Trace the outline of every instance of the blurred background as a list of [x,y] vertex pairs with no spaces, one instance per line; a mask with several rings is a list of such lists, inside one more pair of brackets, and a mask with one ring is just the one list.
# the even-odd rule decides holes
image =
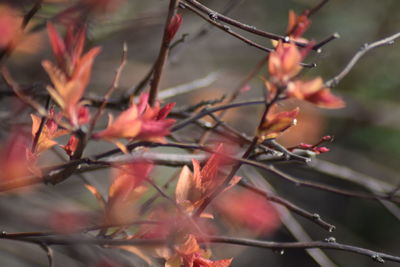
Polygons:
[[[278,167],[300,178],[334,185],[346,189],[363,191],[363,178],[368,185],[373,177],[385,184],[396,186],[400,184],[400,77],[400,46],[396,43],[369,51],[333,91],[347,101],[347,107],[340,110],[324,110],[303,104],[296,129],[282,135],[279,141],[289,147],[301,143],[316,143],[323,135],[334,135],[335,141],[327,145],[331,151],[318,157],[310,166],[299,164],[286,164]],[[165,100],[176,101],[179,108],[202,101],[219,99],[232,92],[266,54],[217,29],[209,28],[206,22],[187,10],[180,10],[183,16],[183,24],[175,38],[187,37],[173,49],[162,79],[161,88],[166,89],[202,79],[205,88]],[[101,96],[109,87],[120,60],[123,43],[128,45],[128,63],[123,73],[121,83],[115,95],[120,95],[137,85],[150,69],[158,54],[168,2],[164,0],[122,1],[105,13],[99,12],[93,19],[88,30],[89,46],[98,45],[102,47],[102,52],[96,61],[88,94]],[[294,217],[313,240],[321,240],[333,236],[338,241],[396,255],[400,255],[400,219],[395,206],[390,213],[379,201],[351,198],[290,184],[268,173],[256,172],[254,176],[264,177],[280,195],[309,210],[317,213],[337,227],[332,234],[297,216]],[[321,53],[312,52],[305,62],[318,64],[316,68],[304,70],[304,77],[322,76],[326,80],[337,75],[364,43],[369,43],[398,32],[400,28],[400,0],[331,0],[311,18],[313,23],[304,37],[319,41],[336,32],[342,37],[324,46]],[[51,220],[69,221],[68,212],[90,213],[99,208],[94,197],[82,186],[80,179],[70,179],[56,187],[39,185],[33,190],[0,196],[1,229],[8,232],[23,231],[35,231],[51,227]],[[202,3],[219,12],[234,2],[228,15],[235,19],[273,33],[284,34],[287,26],[288,11],[292,9],[299,13],[316,5],[318,0],[243,0],[239,1],[219,0],[203,0]],[[14,77],[21,84],[28,85],[46,83],[48,79],[40,64],[41,60],[52,58],[45,30],[40,28],[27,37],[7,62]],[[267,250],[215,245],[215,258],[234,257],[233,266],[318,266],[318,264],[303,250],[289,250],[282,254]],[[107,250],[82,246],[78,248],[56,248],[56,266],[107,266],[107,258],[123,257],[122,266],[148,266],[128,253]],[[48,266],[42,249],[30,245],[0,240],[0,266]],[[227,122],[241,131],[252,134],[262,110],[254,106],[232,110],[226,115]],[[330,260],[321,266],[376,266],[380,264],[367,257],[336,251],[323,251]],[[15,109],[15,99],[1,97],[2,137],[13,124],[30,124],[25,115],[9,118],[9,109]],[[251,90],[240,95],[239,100],[250,99],[262,96],[263,84],[261,77],[268,75],[265,68],[250,82]],[[73,1],[54,1],[46,1],[37,16],[38,20],[49,18]],[[109,172],[99,171],[86,176],[105,195],[109,181]],[[283,226],[280,230],[263,238],[267,240],[294,241],[292,233]],[[88,155],[113,147],[107,144],[93,143],[87,151]],[[9,4],[26,11],[31,1],[1,1],[1,5]],[[271,41],[237,30],[261,45],[271,47]],[[174,169],[160,168],[156,174],[172,173]],[[348,176],[357,176],[358,187],[350,182]],[[95,264],[86,255],[101,256]],[[57,158],[50,154],[46,160],[58,162]],[[186,139],[190,142],[198,133],[193,132]],[[242,168],[242,176],[252,173]],[[231,234],[244,234],[238,229]],[[54,216],[54,212],[59,212],[61,217]],[[396,266],[388,262],[384,266]],[[1,90],[6,90],[2,83]]]

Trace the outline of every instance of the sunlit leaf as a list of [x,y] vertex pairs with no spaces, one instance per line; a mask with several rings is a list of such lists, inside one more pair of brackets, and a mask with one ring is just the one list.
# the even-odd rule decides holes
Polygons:
[[299,108],[293,109],[295,110],[267,114],[267,116],[264,122],[257,130],[257,135],[261,142],[268,139],[272,139],[277,137],[283,133],[287,129],[296,124],[296,119],[299,112]]

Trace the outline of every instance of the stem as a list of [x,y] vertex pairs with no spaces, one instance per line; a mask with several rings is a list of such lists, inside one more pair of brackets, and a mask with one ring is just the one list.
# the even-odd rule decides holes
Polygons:
[[154,105],[157,98],[158,91],[161,78],[164,66],[169,52],[171,39],[169,37],[168,28],[174,16],[176,15],[179,2],[179,0],[170,0],[168,15],[164,29],[164,34],[159,54],[156,63],[154,70],[154,74],[150,89],[149,102],[150,106]]
[[352,58],[341,72],[337,75],[331,79],[326,82],[325,85],[326,86],[331,88],[336,86],[352,69],[360,59],[363,56],[368,52],[373,49],[381,46],[393,44],[396,39],[400,38],[400,32],[399,32],[380,40],[374,42],[370,44],[364,44],[359,50]]

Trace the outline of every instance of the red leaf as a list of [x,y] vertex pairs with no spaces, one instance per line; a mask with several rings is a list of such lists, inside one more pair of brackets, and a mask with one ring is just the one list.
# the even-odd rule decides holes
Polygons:
[[337,108],[341,108],[345,106],[345,102],[340,98],[336,96],[331,93],[329,88],[325,88],[323,82],[322,78],[318,77],[314,79],[309,81],[300,81],[300,80],[288,83],[287,93],[289,97],[292,97],[310,102],[320,107],[333,109]]
[[72,156],[76,150],[77,146],[79,142],[79,140],[76,136],[72,135],[69,139],[68,143],[64,146],[61,146],[66,152],[69,156]]
[[175,122],[175,120],[166,118],[172,108],[175,104],[171,103],[162,108],[161,109],[158,102],[154,107],[150,107],[147,102],[148,94],[142,94],[138,104],[132,104],[131,107],[121,113],[114,122],[110,121],[108,127],[104,130],[94,134],[94,138],[100,138],[116,143],[124,151],[126,152],[122,144],[115,140],[121,138],[135,140],[142,140],[158,142],[164,142],[164,137],[170,133],[170,128]]
[[285,131],[292,126],[296,124],[296,119],[299,112],[299,108],[295,108],[294,110],[267,114],[267,117],[264,122],[257,130],[257,135],[260,139],[262,141],[275,138],[282,134]]
[[47,22],[47,28],[48,34],[52,49],[54,57],[56,58],[57,63],[61,68],[65,68],[65,57],[67,52],[66,49],[64,42],[53,25],[49,22],[48,24]]
[[275,231],[281,224],[277,211],[273,207],[265,198],[250,191],[229,191],[221,195],[214,204],[220,213],[228,219],[227,222],[230,223],[230,222],[238,224],[253,232],[266,234]]

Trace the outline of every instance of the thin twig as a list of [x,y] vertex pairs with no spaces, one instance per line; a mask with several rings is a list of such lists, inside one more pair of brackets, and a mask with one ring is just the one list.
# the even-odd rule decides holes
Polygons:
[[[219,20],[248,32],[264,37],[274,40],[281,40],[285,42],[286,42],[290,41],[288,37],[260,30],[259,31],[256,27],[245,24],[226,16],[219,13],[203,5],[197,1],[195,0],[185,0],[183,1],[190,4],[214,20]],[[299,42],[295,42],[295,44],[302,47],[306,47],[308,45],[307,44]]]
[[[24,16],[21,25],[21,29],[24,31],[26,27],[29,23],[30,21],[39,10],[41,8],[43,0],[37,0],[32,7]],[[2,66],[7,58],[10,56],[18,44],[21,39],[17,39],[17,42],[12,42],[5,47],[1,49],[0,50],[0,66]]]
[[233,103],[228,103],[230,104],[222,105],[217,107],[209,108],[205,108],[196,114],[191,117],[184,120],[174,125],[171,129],[172,132],[176,131],[183,128],[189,124],[209,114],[227,109],[234,108],[251,105],[258,105],[263,104],[266,102],[263,100],[252,100],[248,101]]
[[46,254],[48,259],[49,267],[54,267],[54,262],[53,251],[50,246],[49,246],[45,243],[39,243],[39,246],[44,250]]
[[[257,64],[244,79],[240,83],[238,87],[236,87],[234,91],[227,100],[227,103],[231,103],[236,100],[236,99],[240,94],[242,89],[246,86],[248,86],[248,84],[259,72],[266,62],[268,58],[269,57],[264,57],[264,58],[260,60]],[[223,123],[222,119],[225,115],[227,111],[228,110],[223,110],[218,116],[214,115],[213,119],[217,121],[214,125],[213,127],[208,130],[206,130],[200,138],[199,140],[199,144],[203,144],[207,139],[211,132],[211,130],[213,130]]]
[[29,11],[25,15],[23,19],[22,26],[23,30],[27,26],[30,21],[34,16],[40,9],[42,5],[43,0],[37,0]]
[[[371,192],[375,192],[386,193],[390,197],[395,197],[396,194],[393,194],[392,186],[378,179],[359,172],[353,170],[347,167],[338,165],[331,162],[326,161],[318,159],[313,161],[312,168],[317,171],[328,175],[354,183],[361,186],[365,188]],[[385,200],[380,200],[381,204],[396,218],[400,221],[400,208],[396,204],[389,202]]]
[[[306,231],[294,216],[290,213],[289,209],[282,205],[277,204],[279,205],[275,205],[276,209],[283,224],[291,234],[297,241],[304,242],[309,242],[313,240]],[[276,192],[270,183],[268,183],[260,173],[259,171],[252,168],[244,167],[244,172],[254,185],[258,188],[267,190],[272,193]],[[338,267],[321,249],[318,248],[306,250],[306,253],[309,254],[312,259],[322,267]]]
[[320,215],[319,215],[315,213],[311,213],[301,208],[287,200],[281,197],[264,191],[250,184],[242,179],[238,184],[249,190],[253,192],[262,196],[271,201],[279,204],[285,207],[289,210],[303,217],[308,219],[313,222],[317,224],[326,230],[330,231],[331,232],[335,229],[334,225],[328,223],[321,219]]
[[[351,191],[337,188],[327,185],[304,180],[289,175],[283,172],[272,165],[265,164],[242,157],[237,157],[224,154],[222,155],[234,161],[274,173],[279,177],[298,186],[302,186],[333,193],[340,195],[377,201],[382,200],[386,200],[395,203],[400,203],[400,200],[397,196],[396,198],[390,195],[380,194],[375,192],[371,194]],[[59,177],[60,173],[64,173],[66,169],[72,169],[76,170],[78,166],[85,163],[91,166],[101,165],[104,166],[109,166],[113,163],[119,163],[116,161],[111,159],[106,161],[99,161],[99,159],[110,156],[121,152],[117,149],[115,149],[87,158],[83,158],[71,161],[65,164],[55,166],[42,170],[45,173],[51,172],[44,178],[36,177],[26,177],[9,182],[0,184],[0,192],[35,184],[45,181],[55,184],[59,182]],[[142,142],[138,142],[127,146],[129,150],[139,146],[152,147],[172,147],[184,149],[201,150],[211,153],[219,153],[209,148],[195,144],[172,143],[162,144],[163,143]],[[173,156],[169,155],[167,159],[164,154],[160,154],[157,156],[160,160],[156,163],[161,164],[170,165],[171,163],[168,159]],[[188,158],[184,159],[188,155],[184,155],[181,159],[179,166],[190,164]],[[232,172],[236,172],[237,164],[232,170]],[[82,166],[80,170],[81,172],[84,168]],[[193,155],[188,156],[193,158]]]
[[339,33],[335,33],[325,39],[321,41],[312,47],[318,50],[319,49],[327,44],[332,41],[336,39],[340,38],[340,37]]
[[171,41],[169,35],[168,28],[177,12],[178,5],[180,0],[170,0],[169,9],[167,18],[164,29],[164,34],[159,54],[154,69],[153,80],[151,81],[151,85],[149,97],[149,103],[152,107],[154,105],[157,98],[161,77],[166,60],[167,59]]
[[331,79],[327,81],[326,81],[325,85],[330,88],[335,87],[352,69],[360,59],[362,57],[368,52],[378,47],[386,45],[390,45],[393,44],[396,39],[400,38],[400,32],[397,33],[369,44],[364,44],[359,50],[351,59],[342,71],[337,75]]
[[104,96],[102,104],[101,104],[91,122],[87,136],[90,137],[92,133],[97,122],[101,116],[113,92],[118,88],[121,75],[124,68],[127,62],[127,54],[128,50],[126,42],[125,44],[124,42],[123,47],[122,54],[120,63],[118,67],[115,71],[115,74],[112,83],[111,87],[108,90]]
[[[12,89],[15,94],[21,101],[35,109],[41,117],[49,118],[49,113],[48,113],[46,108],[41,105],[41,104],[30,97],[25,95],[23,91],[20,87],[18,83],[13,79],[10,73],[4,65],[1,69],[1,74],[3,79],[7,85],[8,86]],[[72,127],[68,124],[61,121],[57,123],[64,128],[68,130],[73,131]]]
[[24,94],[21,89],[17,82],[15,82],[7,68],[4,65],[1,70],[2,77],[5,82],[14,92],[19,98],[22,101],[33,108],[43,117],[48,117],[48,113],[45,107],[42,106],[42,105],[31,98],[25,95]]
[[[370,257],[373,260],[382,263],[386,260],[396,262],[400,262],[400,257],[378,252],[371,250],[359,247],[333,242],[318,241],[304,242],[284,242],[262,241],[250,239],[242,238],[229,237],[217,236],[208,236],[203,238],[203,242],[220,243],[240,245],[247,246],[263,248],[272,249],[300,249],[319,248],[324,249],[339,250],[358,254]],[[198,238],[201,240],[201,237]]]
[[192,6],[192,5],[182,2],[183,6],[202,18],[206,21],[220,29],[225,32],[235,37],[249,45],[257,48],[263,51],[268,53],[274,50],[271,49],[263,46],[233,31],[230,27],[220,23],[216,20],[213,19],[206,15],[205,15]]
[[310,17],[319,11],[323,6],[329,2],[329,0],[321,0],[321,2],[311,9],[309,10],[307,15],[309,16],[307,17]]

